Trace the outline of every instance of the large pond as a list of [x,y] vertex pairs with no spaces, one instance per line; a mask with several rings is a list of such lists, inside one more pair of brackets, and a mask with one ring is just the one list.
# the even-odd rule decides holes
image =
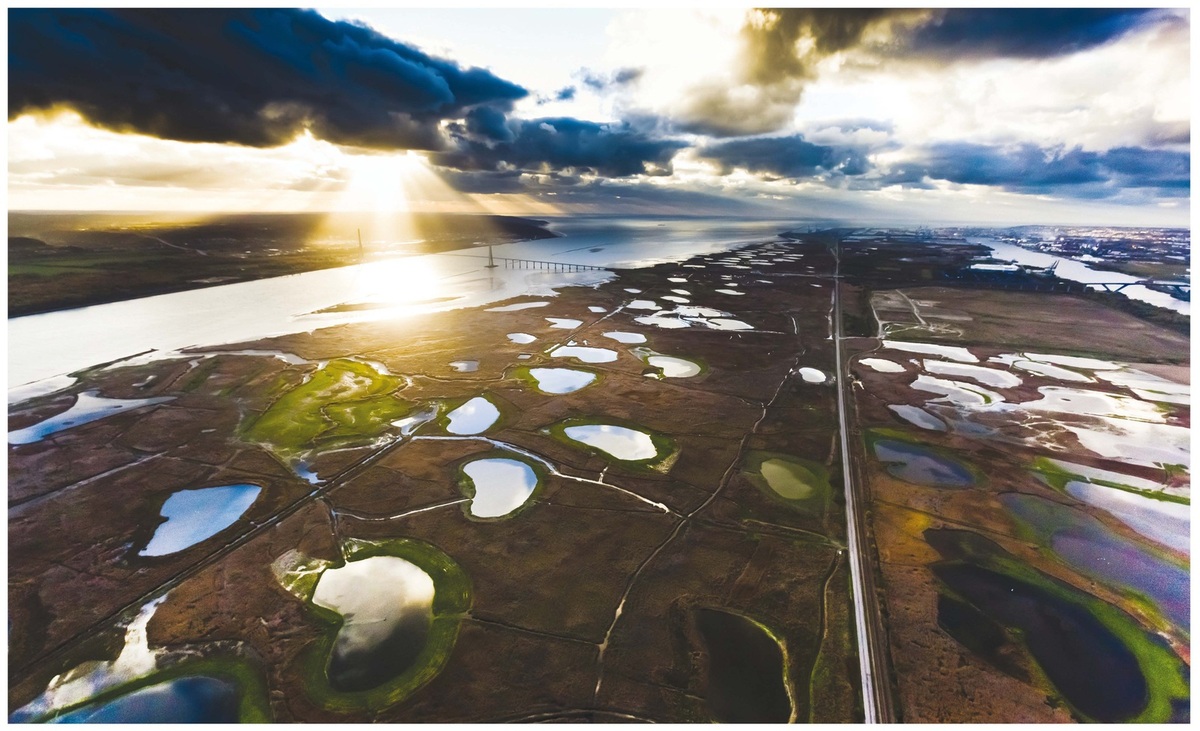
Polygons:
[[537,487],[538,479],[534,470],[527,464],[518,460],[502,458],[489,458],[471,461],[462,467],[463,471],[470,479],[475,492],[467,508],[471,516],[481,518],[494,518],[506,516],[523,506]]
[[231,485],[178,491],[167,498],[160,511],[166,522],[159,525],[148,544],[138,553],[142,556],[162,556],[178,552],[197,544],[221,532],[238,520],[255,501],[261,490],[261,486],[250,484]]
[[99,396],[97,389],[78,394],[75,403],[65,411],[26,428],[8,432],[8,444],[17,445],[35,443],[55,433],[77,426],[95,421],[121,412],[170,401],[175,397],[161,397],[142,399],[111,399]]
[[909,483],[937,488],[960,488],[972,486],[976,481],[972,472],[965,464],[920,445],[892,439],[877,439],[872,444],[876,458],[887,464],[886,471],[892,476]]
[[204,676],[186,676],[142,688],[102,704],[90,705],[52,719],[48,723],[87,724],[175,724],[196,723],[219,724],[239,722],[240,691],[234,683],[226,680]]
[[595,448],[623,461],[636,461],[650,459],[659,454],[649,434],[630,428],[605,424],[590,424],[566,427],[563,432],[570,439]]
[[431,628],[435,584],[428,574],[415,564],[395,556],[376,556],[350,562],[339,568],[326,570],[319,578],[312,600],[315,605],[334,611],[344,618],[336,637],[327,670],[330,687],[342,692],[364,691],[376,687],[396,677],[411,667],[424,648]]
[[1190,505],[1150,497],[1136,493],[1087,482],[1070,481],[1065,484],[1066,493],[1081,501],[1105,511],[1143,536],[1182,553],[1190,553]]
[[1190,581],[1188,569],[1172,562],[1113,532],[1097,519],[1079,510],[1033,495],[1010,493],[999,497],[1003,505],[1026,526],[1065,563],[1083,574],[1118,588],[1135,591],[1153,600],[1173,624],[1187,631],[1190,627]]
[[1140,671],[1135,655],[1116,636],[1081,605],[1067,601],[1038,586],[990,569],[969,564],[934,565],[934,574],[951,589],[999,623],[1020,630],[1025,646],[1057,689],[1085,714],[1101,722],[1118,722],[1136,715],[1144,708],[1148,691],[1146,678]]
[[758,624],[738,614],[717,609],[698,608],[692,611],[708,656],[705,702],[714,719],[723,723],[788,723],[792,716],[792,707],[785,683],[787,676],[783,652],[778,642]]

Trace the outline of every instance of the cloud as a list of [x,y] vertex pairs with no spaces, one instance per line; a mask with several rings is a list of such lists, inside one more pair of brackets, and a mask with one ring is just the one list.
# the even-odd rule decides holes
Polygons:
[[625,124],[602,124],[569,118],[542,118],[529,120],[512,119],[506,123],[512,139],[499,143],[474,136],[460,125],[450,125],[449,130],[457,145],[457,149],[433,155],[431,161],[440,166],[466,171],[487,171],[518,170],[543,173],[552,172],[621,177],[637,175],[668,175],[672,172],[671,159],[687,143],[654,137]]
[[435,58],[359,24],[329,21],[311,10],[272,9],[102,10],[13,9],[9,11],[9,119],[33,111],[69,106],[99,126],[189,142],[227,142],[260,147],[284,144],[307,128],[317,137],[336,143],[381,148],[438,149],[443,145],[438,123],[474,113],[476,126],[482,131],[528,91],[479,68],[463,68],[448,60]]
[[828,61],[840,55],[831,68],[847,60],[867,68],[899,63],[944,64],[997,58],[1040,59],[1069,55],[1113,41],[1138,28],[1159,22],[1181,23],[1181,19],[1146,9],[969,9],[923,10],[847,8],[841,9],[788,8],[750,11],[740,31],[741,48],[730,77],[695,84],[672,114],[685,131],[718,136],[738,136],[767,133],[787,127],[808,85],[822,74]]
[[721,173],[727,175],[737,168],[775,178],[794,178],[813,177],[833,173],[860,175],[867,171],[868,161],[862,151],[850,148],[840,148],[815,144],[805,140],[800,134],[787,137],[765,137],[729,140],[708,145],[697,150],[697,157],[716,163]]
[[934,15],[931,21],[915,29],[911,35],[897,46],[896,53],[934,56],[943,60],[991,58],[1048,58],[1072,54],[1112,41],[1153,18],[1149,9],[1029,8],[977,9],[951,9]]
[[1131,147],[1115,148],[1102,153],[1079,149],[1048,149],[1030,144],[996,146],[966,143],[940,143],[920,149],[912,159],[892,166],[879,180],[881,185],[923,185],[928,180],[940,180],[958,184],[990,186],[1013,192],[1032,194],[1052,193],[1077,197],[1107,197],[1129,189],[1152,188],[1167,196],[1187,195],[1190,189],[1190,154],[1182,152]]
[[638,68],[621,68],[609,74],[603,74],[586,69],[581,70],[577,75],[582,84],[596,92],[601,93],[614,88],[624,87],[634,83],[644,75],[644,69]]

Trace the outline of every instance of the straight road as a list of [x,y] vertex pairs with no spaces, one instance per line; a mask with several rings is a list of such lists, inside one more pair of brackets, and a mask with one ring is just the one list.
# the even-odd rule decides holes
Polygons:
[[838,407],[847,521],[848,548],[854,601],[857,639],[865,718],[866,723],[895,723],[895,711],[889,685],[887,661],[888,655],[868,549],[864,542],[867,531],[867,516],[863,499],[856,487],[852,470],[849,435],[847,379],[848,365],[842,351],[843,335],[840,284],[840,237],[834,248],[835,268],[833,299],[833,332],[837,365]]

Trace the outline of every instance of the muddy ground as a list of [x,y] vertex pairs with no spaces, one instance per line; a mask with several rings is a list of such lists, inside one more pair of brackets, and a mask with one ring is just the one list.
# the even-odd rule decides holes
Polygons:
[[[183,672],[197,658],[233,664],[260,679],[270,717],[277,721],[406,721],[584,720],[709,721],[737,711],[708,702],[728,673],[716,672],[694,618],[701,607],[744,617],[781,647],[784,666],[764,669],[787,686],[788,719],[847,723],[860,718],[849,600],[829,319],[832,259],[825,247],[791,242],[624,273],[596,288],[565,288],[544,307],[507,312],[462,310],[386,323],[347,326],[226,348],[282,351],[307,361],[209,352],[163,362],[89,372],[71,390],[17,405],[9,414],[12,431],[66,410],[79,392],[95,389],[104,398],[172,397],[169,402],[123,412],[9,449],[10,709],[19,708],[42,694],[53,677],[86,661],[112,661],[121,650],[123,629],[146,603],[165,595],[147,624],[146,639],[160,672]],[[328,623],[280,583],[277,567],[286,555],[339,564],[349,542],[412,539],[449,558],[469,578],[470,609],[455,617],[451,648],[416,685],[388,696],[332,696],[311,657],[330,632]],[[387,410],[449,408],[483,394],[501,411],[498,421],[477,437],[448,438],[443,419],[417,420],[414,430],[376,421],[379,402],[329,402],[316,418],[334,419],[339,437],[300,447],[251,428],[328,361],[355,362],[369,382],[381,368],[403,380]],[[138,554],[158,528],[163,501],[178,491],[228,484],[261,485],[259,499],[231,526],[184,550],[157,558]],[[543,479],[527,505],[504,519],[477,520],[464,509],[461,464],[498,449],[537,468]],[[833,476],[816,508],[789,503],[743,474],[746,455],[755,449],[787,455],[823,466]],[[551,428],[569,419],[624,425],[653,435],[661,453],[645,463],[621,461],[563,438]],[[664,329],[634,321],[653,312],[628,308],[636,300],[653,300],[669,311],[670,289],[688,290],[689,305],[714,308],[754,329],[712,330],[697,318],[686,328]],[[517,371],[522,365],[582,368],[598,374],[596,383],[567,395],[540,394]],[[703,370],[690,378],[662,378],[634,352],[639,347],[695,361]],[[615,361],[591,364],[547,354],[566,342],[615,350]],[[603,332],[641,332],[645,344],[620,344]],[[825,383],[808,382],[797,373],[803,366],[824,372]],[[547,317],[580,319],[572,329],[553,328]],[[507,334],[528,333],[537,341],[518,345]],[[470,360],[478,368],[460,372],[449,363]]]

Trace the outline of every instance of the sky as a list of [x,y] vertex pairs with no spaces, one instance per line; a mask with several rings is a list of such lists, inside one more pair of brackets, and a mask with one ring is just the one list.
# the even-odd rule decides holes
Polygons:
[[9,9],[9,210],[329,211],[394,209],[548,216],[594,214],[730,215],[887,223],[1018,223],[1187,226],[1190,200],[1190,16],[1185,9],[755,9],[747,7],[631,9],[334,9]]

